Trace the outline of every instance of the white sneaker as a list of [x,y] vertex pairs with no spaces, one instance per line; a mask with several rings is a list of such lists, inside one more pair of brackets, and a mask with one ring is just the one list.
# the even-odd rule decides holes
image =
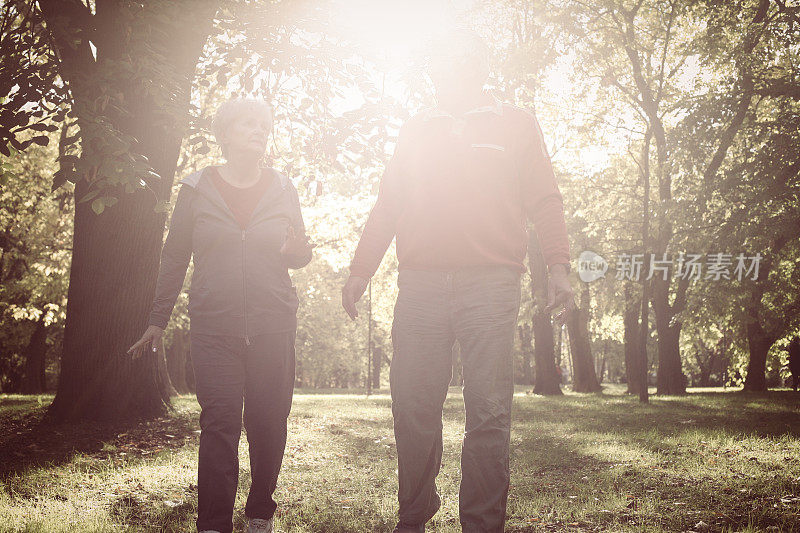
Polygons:
[[273,528],[274,518],[267,519],[251,518],[248,523],[247,533],[273,533]]

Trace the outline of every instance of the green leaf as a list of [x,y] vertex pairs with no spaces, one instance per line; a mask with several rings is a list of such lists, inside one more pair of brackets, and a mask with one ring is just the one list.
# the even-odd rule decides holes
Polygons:
[[105,207],[104,203],[103,198],[97,198],[92,202],[92,206],[91,206],[94,212],[98,215],[102,213]]
[[99,189],[94,189],[88,193],[83,197],[79,200],[79,204],[90,200],[99,194]]
[[64,168],[60,169],[54,174],[51,188],[51,192],[53,192],[63,185],[67,182],[67,172]]
[[21,142],[13,136],[8,139],[12,149],[14,149],[18,151],[22,151],[26,149],[33,140],[34,139],[30,139],[26,141]]

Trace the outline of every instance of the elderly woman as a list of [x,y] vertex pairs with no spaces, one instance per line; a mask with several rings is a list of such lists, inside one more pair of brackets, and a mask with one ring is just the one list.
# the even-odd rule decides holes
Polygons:
[[190,344],[198,401],[201,407],[198,477],[198,531],[231,533],[233,510],[238,481],[238,447],[243,413],[249,447],[252,482],[245,509],[249,533],[273,532],[273,518],[277,505],[273,497],[285,447],[295,374],[295,339],[298,299],[287,269],[304,267],[311,259],[312,247],[305,232],[297,191],[287,177],[272,168],[261,166],[273,120],[270,106],[263,101],[236,99],[222,104],[211,126],[227,162],[219,166],[208,166],[182,179],[167,238],[163,247],[157,286],[146,332],[128,351],[136,358],[149,346],[155,351],[182,286],[190,257],[194,255],[194,270],[189,294]]

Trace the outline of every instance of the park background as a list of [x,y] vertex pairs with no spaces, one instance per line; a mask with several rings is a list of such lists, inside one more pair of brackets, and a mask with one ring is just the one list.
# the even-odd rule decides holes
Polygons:
[[[0,475],[0,530],[184,528],[191,520],[196,421],[184,286],[159,353],[134,362],[124,354],[145,329],[177,178],[222,159],[208,128],[217,105],[233,96],[264,98],[276,108],[268,159],[297,185],[309,234],[318,245],[312,264],[291,274],[299,295],[296,400],[285,481],[302,495],[284,518],[292,531],[383,531],[391,523],[394,463],[387,392],[391,321],[396,289],[396,259],[391,248],[361,305],[361,318],[351,323],[340,308],[340,287],[402,122],[435,100],[423,73],[428,40],[457,22],[482,34],[492,50],[490,87],[498,98],[537,113],[564,198],[578,311],[560,328],[545,311],[545,270],[533,230],[514,354],[518,388],[511,525],[521,531],[539,528],[684,530],[689,529],[796,528],[800,503],[797,400],[788,389],[787,345],[800,331],[800,78],[800,5],[790,0],[540,0],[389,2],[346,0],[270,1],[197,0],[152,1],[4,1],[0,22],[0,158],[0,414],[4,460]],[[435,528],[455,531],[460,376],[456,346],[452,396],[446,407],[448,499]],[[703,257],[699,276],[648,274],[648,257],[677,263],[681,252]],[[588,249],[610,262],[605,276],[589,283],[578,279],[578,255]],[[617,275],[615,259],[644,253],[641,275]],[[737,255],[759,258],[757,276],[736,275]],[[314,493],[319,477],[347,495],[337,499]],[[707,269],[716,253],[731,261],[722,274]],[[83,526],[58,520],[61,511]],[[520,471],[538,475],[522,482]]]

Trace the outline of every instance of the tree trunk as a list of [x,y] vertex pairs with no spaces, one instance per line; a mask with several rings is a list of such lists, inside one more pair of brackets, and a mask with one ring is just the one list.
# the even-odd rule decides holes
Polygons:
[[[606,369],[607,357],[606,350],[604,349],[603,355],[601,359],[600,366],[599,370],[597,375],[598,381],[601,385],[604,380]],[[604,341],[604,348],[606,347]]]
[[767,391],[766,374],[766,362],[769,350],[774,342],[773,338],[766,332],[760,320],[759,309],[763,293],[762,285],[756,285],[751,291],[746,304],[745,327],[749,351],[749,360],[743,390],[755,392]]
[[463,386],[463,369],[460,356],[461,352],[460,344],[456,341],[451,348],[452,366],[452,376],[450,384],[452,386]]
[[542,310],[534,312],[533,323],[535,372],[534,394],[559,395],[563,394],[560,387],[560,376],[555,365],[553,336],[551,319],[550,315]]
[[715,349],[710,349],[701,343],[695,348],[697,351],[696,362],[700,370],[697,386],[704,387],[711,387],[711,379],[710,379],[713,367],[716,360]]
[[642,292],[641,309],[639,324],[639,340],[638,344],[639,352],[639,360],[638,364],[639,374],[639,382],[638,386],[640,403],[649,403],[649,364],[647,346],[647,341],[649,337],[649,282],[644,280]]
[[175,329],[173,334],[171,343],[166,350],[166,360],[169,377],[173,386],[177,393],[182,394],[187,394],[191,392],[187,380],[187,363],[189,348],[188,335],[188,331]]
[[[649,334],[650,283],[646,278],[642,284],[642,295],[640,303],[639,336],[637,345],[639,349],[639,362],[638,366],[639,376],[639,403],[649,403],[647,342]],[[640,167],[643,180],[643,205],[642,244],[643,254],[647,254],[650,241],[650,179],[650,144],[652,137],[652,130],[648,127],[642,149],[642,155]]]
[[562,358],[563,350],[563,325],[556,325],[553,327],[557,328],[556,343],[555,349],[556,367],[560,369],[562,365],[563,357]]
[[528,252],[531,277],[531,290],[534,307],[532,322],[534,345],[535,373],[534,393],[545,395],[562,395],[560,384],[560,376],[556,367],[552,321],[549,312],[545,311],[547,299],[547,268],[538,241],[533,231],[529,231],[529,243]]
[[[162,415],[168,402],[158,352],[149,351],[135,362],[125,353],[144,331],[153,297],[166,218],[165,213],[156,211],[152,191],[139,189],[132,193],[117,188],[118,202],[97,216],[88,202],[78,202],[89,190],[88,175],[76,182],[73,251],[59,386],[49,414],[59,420],[86,418],[103,421]],[[66,44],[74,36],[69,29],[85,27],[86,13],[75,13],[77,2],[62,10],[63,3],[48,1],[40,2],[48,23],[65,16],[67,24],[52,22],[51,29],[61,52],[65,78],[69,80],[81,124],[81,109],[95,110],[99,90],[121,94],[125,109],[108,111],[107,117],[119,130],[138,140],[136,148],[163,179],[152,186],[159,199],[169,199],[180,145],[188,117],[191,87],[196,63],[209,32],[216,3],[184,0],[139,6],[160,23],[159,31],[125,33],[130,27],[126,17],[135,6],[111,4],[98,5],[98,34],[89,33],[97,43],[97,60],[86,62],[86,57],[76,58],[77,52],[85,51],[85,40],[77,49]],[[141,58],[133,59],[129,49],[154,51],[147,59],[163,66],[164,77],[145,91],[140,83],[130,85],[120,78],[121,64],[136,68]],[[175,115],[185,118],[176,122]]]
[[[186,359],[185,364],[185,369],[186,383],[189,391],[193,393],[196,391],[195,377],[194,372],[194,367],[193,367],[191,350],[188,350]],[[302,376],[302,373],[298,375]],[[301,369],[302,372],[302,366]]]
[[26,394],[40,394],[46,391],[46,377],[45,373],[47,345],[46,346],[47,330],[42,317],[36,322],[35,327],[25,351],[25,369],[20,388],[21,393]]
[[532,364],[533,349],[532,334],[530,325],[526,324],[520,324],[518,327],[518,332],[522,355],[522,384],[527,385],[534,385]]
[[567,324],[574,371],[572,389],[576,392],[600,392],[602,389],[596,376],[589,334],[589,318],[590,296],[588,284],[583,284],[580,297],[580,304],[567,320]]
[[764,331],[760,324],[749,322],[746,327],[746,332],[750,357],[749,360],[743,390],[749,391],[760,392],[767,390],[766,379],[766,362],[768,353],[772,343],[769,338],[765,335]]
[[657,395],[679,395],[686,394],[686,380],[682,370],[682,363],[679,342],[682,323],[673,320],[676,310],[668,303],[669,293],[669,280],[653,277],[653,306],[655,313],[656,328],[658,333],[658,360]]
[[625,370],[627,385],[626,394],[638,395],[640,386],[640,356],[638,342],[638,318],[640,311],[640,301],[633,297],[633,287],[631,283],[626,283],[625,290],[625,304],[623,320],[624,328],[624,350]]
[[372,380],[372,389],[379,389],[381,385],[381,372],[382,364],[384,356],[382,348],[376,345],[373,350]]

